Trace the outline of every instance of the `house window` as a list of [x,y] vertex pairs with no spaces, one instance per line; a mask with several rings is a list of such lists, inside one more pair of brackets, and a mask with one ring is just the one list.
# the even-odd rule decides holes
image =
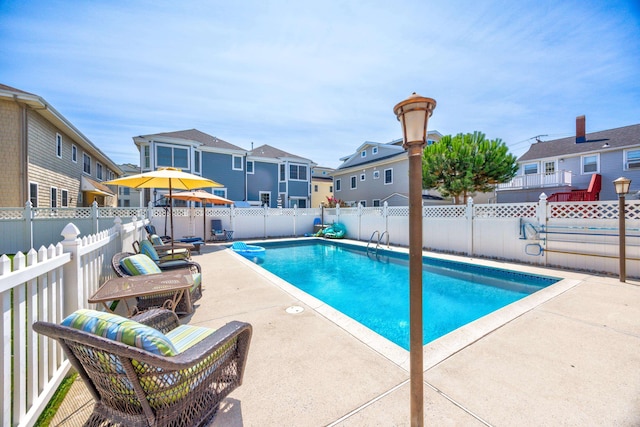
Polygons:
[[51,187],[51,208],[56,208],[57,206],[57,188],[53,187]]
[[292,164],[290,165],[289,178],[290,180],[307,181],[307,166],[303,165],[298,165]]
[[366,207],[366,200],[362,200],[358,203],[363,207]]
[[151,162],[150,161],[150,147],[149,145],[145,145],[143,148],[143,154],[144,160],[143,158],[144,169],[150,169]]
[[72,161],[75,163],[77,163],[77,147],[74,145],[72,145],[71,154]]
[[333,186],[329,186],[329,192],[332,193],[333,191]]
[[198,151],[194,151],[194,172],[196,173],[200,173],[201,171],[201,153]]
[[640,150],[629,150],[624,152],[625,158],[625,168],[626,170],[631,169],[640,169]]
[[243,170],[243,165],[242,156],[234,155],[232,157],[232,169],[235,170]]
[[350,179],[351,183],[351,189],[356,189],[357,187],[357,178],[356,176],[352,176]]
[[271,192],[268,192],[260,191],[259,194],[261,205],[262,206],[264,206],[266,204],[268,206],[270,206],[270,198]]
[[62,137],[60,134],[56,134],[56,155],[58,158],[62,158]]
[[221,188],[218,188],[213,190],[213,194],[220,197],[227,198],[227,189],[225,188],[219,189]]
[[166,146],[162,146],[158,145],[156,149],[156,161],[158,167],[173,167],[183,169],[189,169],[189,150],[185,148]]
[[372,150],[372,155],[374,155],[378,153],[378,147],[373,147]]
[[286,171],[285,164],[280,164],[279,171],[279,181],[282,182],[286,181]]
[[38,207],[38,187],[37,183],[30,183],[29,186],[29,199],[32,205],[32,207]]
[[97,162],[96,163],[96,178],[100,180],[104,179],[103,178],[103,167],[101,163]]
[[63,189],[62,191],[61,189],[61,206],[64,207],[68,207],[69,203],[68,195],[68,191]]
[[595,173],[599,172],[599,155],[597,154],[592,155],[582,156],[582,173],[584,174]]
[[379,207],[380,205],[380,199],[373,199],[373,207]]
[[537,163],[534,163],[530,164],[525,164],[523,168],[524,174],[525,175],[533,174],[537,174],[538,172],[538,165]]
[[361,156],[362,158],[366,157],[366,150],[361,152]]
[[341,191],[341,179],[337,179],[335,182],[335,191]]
[[553,161],[549,162],[544,162],[544,173],[547,175],[551,175],[555,173],[555,162]]
[[130,194],[130,187],[121,186],[120,188],[121,190],[121,194],[125,196],[129,196]]
[[91,158],[88,154],[84,153],[83,154],[83,172],[89,175],[91,175]]
[[373,179],[379,179],[380,175],[380,172],[378,170],[374,170],[376,171],[373,171]]
[[254,174],[254,161],[247,161],[247,174]]
[[394,183],[393,182],[393,169],[385,169],[384,172],[384,183],[385,185]]
[[314,192],[318,192],[319,187],[318,187],[317,183],[315,186],[314,184]]
[[365,173],[362,173],[360,176],[360,181],[365,181],[366,177]]

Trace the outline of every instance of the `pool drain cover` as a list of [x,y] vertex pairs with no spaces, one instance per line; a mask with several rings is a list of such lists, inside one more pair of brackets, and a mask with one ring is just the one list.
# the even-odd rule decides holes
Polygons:
[[286,311],[287,313],[292,314],[296,314],[300,313],[304,311],[304,308],[300,306],[291,306],[286,309]]

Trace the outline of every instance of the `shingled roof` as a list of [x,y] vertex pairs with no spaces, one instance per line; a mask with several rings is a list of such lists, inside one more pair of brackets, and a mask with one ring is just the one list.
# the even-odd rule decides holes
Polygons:
[[216,137],[207,134],[196,129],[178,131],[154,134],[154,136],[163,136],[167,137],[199,142],[206,146],[218,148],[237,150],[245,150],[242,148],[234,145]]
[[281,158],[294,158],[306,161],[310,161],[310,160],[281,150],[266,144],[264,144],[250,151],[249,155],[257,157],[272,158],[276,159]]
[[586,142],[576,143],[576,136],[559,139],[539,142],[532,144],[528,151],[518,159],[519,162],[564,156],[576,155],[584,153],[600,151],[604,149],[608,150],[640,145],[640,124],[628,126],[586,134]]

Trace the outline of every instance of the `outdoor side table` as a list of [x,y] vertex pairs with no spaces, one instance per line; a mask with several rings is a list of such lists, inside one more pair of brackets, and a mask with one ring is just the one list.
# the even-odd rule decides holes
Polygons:
[[129,306],[127,299],[144,296],[168,293],[169,295],[162,306],[175,312],[177,305],[181,298],[185,297],[189,314],[193,311],[189,289],[194,283],[190,269],[181,269],[161,273],[132,276],[116,277],[108,280],[88,299],[88,303],[100,303],[109,311],[113,311],[106,302],[124,300],[129,318],[135,314],[137,309]]
[[227,240],[233,240],[233,235],[234,231],[232,230],[225,230]]

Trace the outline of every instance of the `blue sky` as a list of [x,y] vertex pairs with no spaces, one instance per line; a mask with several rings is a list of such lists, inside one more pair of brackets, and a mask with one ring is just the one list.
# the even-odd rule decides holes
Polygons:
[[523,154],[538,134],[545,140],[569,136],[575,133],[575,116],[585,114],[588,132],[640,123],[640,3],[636,1],[453,1],[333,1],[311,2],[275,1],[0,1],[0,82],[43,97],[117,163],[140,163],[133,136],[195,128],[246,149],[266,143],[329,167],[338,167],[340,157],[350,154],[365,141],[387,142],[402,136],[391,108],[414,91],[438,101],[428,127],[445,135],[480,130],[490,138],[501,138],[517,156]]

